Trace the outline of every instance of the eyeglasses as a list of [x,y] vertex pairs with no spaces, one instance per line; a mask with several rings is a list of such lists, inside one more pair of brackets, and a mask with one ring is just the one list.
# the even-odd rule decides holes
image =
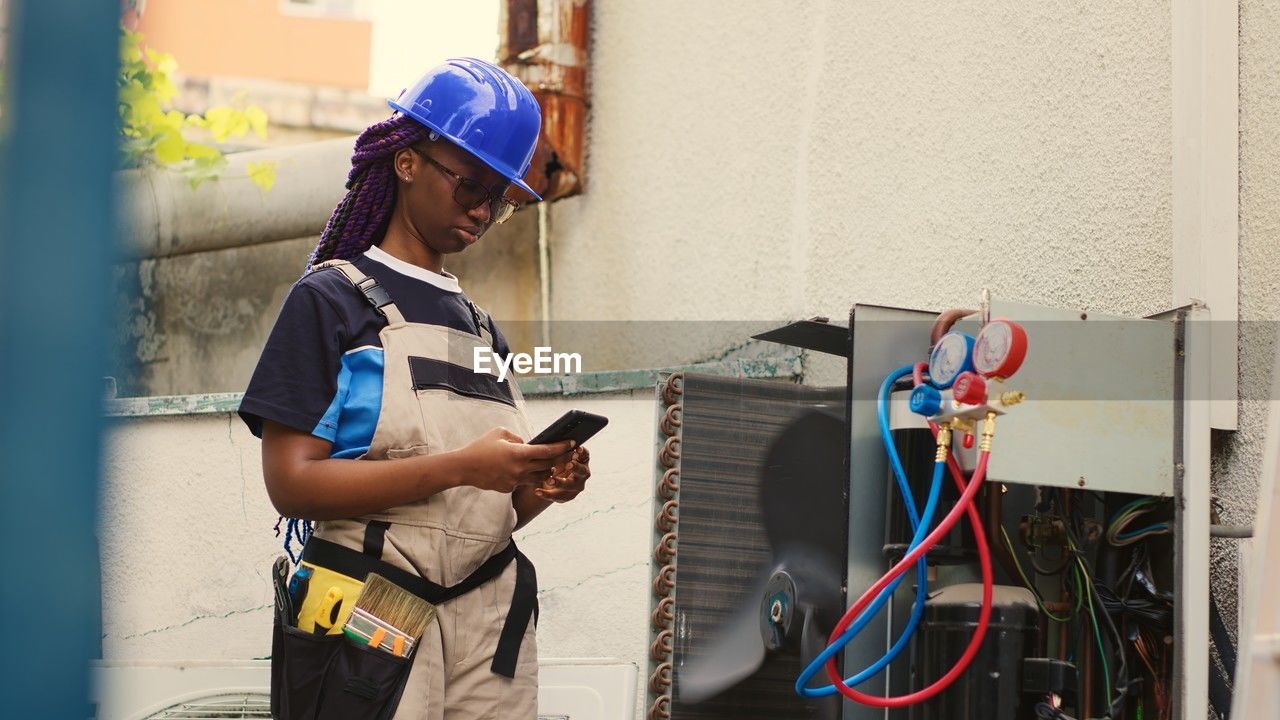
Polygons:
[[496,224],[501,224],[510,218],[521,205],[503,196],[505,189],[495,194],[479,182],[465,177],[455,172],[414,146],[409,146],[417,155],[456,181],[452,198],[457,204],[467,210],[472,210],[488,202],[491,221]]

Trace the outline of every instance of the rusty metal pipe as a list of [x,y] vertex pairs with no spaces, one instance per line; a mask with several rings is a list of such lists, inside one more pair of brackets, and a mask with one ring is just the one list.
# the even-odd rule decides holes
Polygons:
[[524,179],[544,200],[549,201],[578,194],[584,190],[585,129],[589,98],[587,86],[589,59],[590,0],[506,0],[501,7],[498,63],[532,90],[542,109],[542,126],[539,142],[529,171]]

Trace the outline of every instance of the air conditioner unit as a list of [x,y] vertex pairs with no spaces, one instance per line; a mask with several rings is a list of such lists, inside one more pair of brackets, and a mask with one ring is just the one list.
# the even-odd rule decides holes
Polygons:
[[[101,661],[92,666],[93,701],[97,704],[97,720],[265,719],[269,717],[269,660],[250,661]],[[539,720],[629,720],[635,713],[637,666],[612,660],[582,659],[542,659],[539,676]]]
[[176,720],[180,718],[270,718],[269,691],[270,662],[263,661],[102,661],[92,666],[92,699],[97,705],[97,720]]

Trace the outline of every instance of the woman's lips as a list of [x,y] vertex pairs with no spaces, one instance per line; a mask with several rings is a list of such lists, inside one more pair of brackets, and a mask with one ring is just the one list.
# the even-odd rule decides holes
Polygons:
[[477,241],[481,232],[479,228],[471,227],[454,227],[453,232],[465,243],[469,245]]

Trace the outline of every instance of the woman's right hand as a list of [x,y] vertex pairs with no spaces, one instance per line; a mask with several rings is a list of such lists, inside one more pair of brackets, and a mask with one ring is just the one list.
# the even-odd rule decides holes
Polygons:
[[547,444],[531,445],[525,443],[522,438],[506,428],[499,427],[491,430],[457,451],[462,473],[461,480],[463,484],[510,494],[520,485],[538,485],[549,478],[553,467],[567,458],[575,443],[570,440]]

